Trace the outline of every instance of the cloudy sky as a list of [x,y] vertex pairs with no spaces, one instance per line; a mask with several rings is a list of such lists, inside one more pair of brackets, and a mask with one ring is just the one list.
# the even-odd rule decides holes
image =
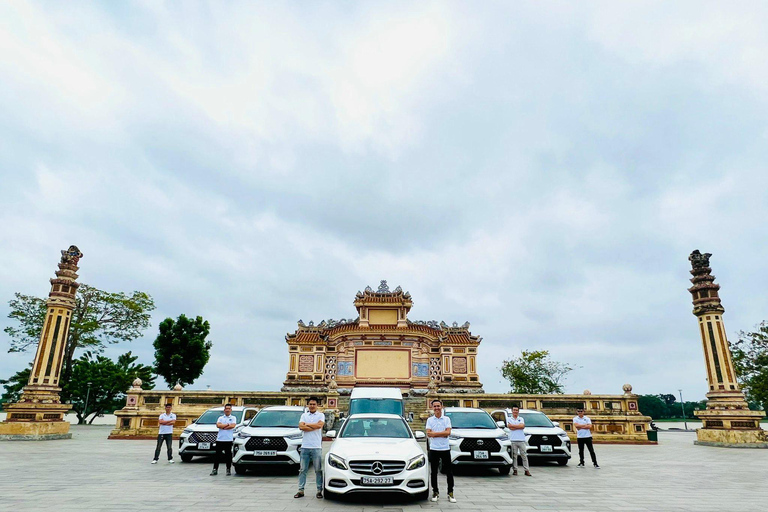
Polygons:
[[[132,350],[149,365],[159,320],[182,313],[203,316],[212,324],[213,358],[193,388],[277,390],[287,371],[286,333],[303,321],[355,316],[354,292],[385,279],[410,291],[415,301],[411,319],[471,322],[473,333],[483,336],[478,364],[486,391],[508,391],[498,372],[499,362],[526,349],[549,349],[555,359],[577,366],[565,385],[568,392],[620,393],[626,381],[639,393],[684,392],[686,399],[702,399],[706,389],[703,356],[688,292],[688,255],[694,248],[712,253],[731,339],[768,317],[766,272],[768,201],[768,38],[765,2],[481,2],[181,2],[1,3],[0,17],[0,328],[9,324],[7,301],[17,292],[46,296],[61,249],[75,243],[82,250],[81,281],[111,291],[146,290],[158,303],[145,338],[111,348],[110,355]],[[34,354],[4,354],[10,343],[0,336],[0,378],[25,367]]]

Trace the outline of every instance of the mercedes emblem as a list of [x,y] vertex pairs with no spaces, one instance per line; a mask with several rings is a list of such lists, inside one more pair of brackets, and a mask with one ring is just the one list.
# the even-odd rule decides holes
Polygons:
[[381,462],[377,461],[371,465],[371,470],[374,475],[378,475],[382,473],[383,471],[383,465]]

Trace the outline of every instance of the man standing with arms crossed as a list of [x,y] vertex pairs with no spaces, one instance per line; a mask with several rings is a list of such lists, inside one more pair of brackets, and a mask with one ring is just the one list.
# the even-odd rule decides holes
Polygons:
[[439,493],[437,475],[438,469],[440,462],[447,477],[448,495],[449,502],[456,503],[454,495],[454,477],[453,477],[449,443],[448,439],[451,432],[451,420],[442,413],[442,401],[435,399],[430,403],[435,414],[427,419],[426,426],[426,435],[430,439],[428,457],[431,475],[432,496],[431,501],[436,503],[439,498]]
[[224,406],[224,414],[219,417],[216,424],[219,430],[217,435],[216,444],[216,454],[213,469],[209,476],[217,476],[219,464],[223,457],[226,464],[226,475],[231,476],[233,432],[237,424],[237,420],[235,416],[231,414],[232,407],[229,403]]
[[299,424],[299,428],[303,433],[300,458],[300,469],[298,483],[298,491],[293,498],[299,498],[304,497],[304,490],[310,462],[313,466],[316,478],[316,498],[323,499],[323,484],[322,429],[325,418],[324,414],[317,411],[318,402],[318,398],[310,397],[307,403],[309,411],[302,414]]
[[595,470],[600,468],[597,462],[595,453],[593,447],[591,429],[592,431],[592,424],[590,418],[584,415],[584,409],[577,409],[577,416],[573,418],[573,423],[577,433],[577,439],[579,451],[579,457],[580,461],[577,467],[580,468],[585,468],[584,459],[584,445],[588,448]]
[[172,441],[173,429],[176,419],[176,415],[171,412],[172,404],[166,404],[164,413],[160,414],[158,421],[159,425],[159,428],[155,453],[151,464],[156,464],[158,461],[163,442],[165,442],[167,446],[167,455],[169,463],[174,463],[172,452]]
[[512,407],[512,415],[509,419],[507,425],[510,430],[509,437],[512,444],[513,475],[517,475],[518,461],[518,451],[521,458],[526,476],[532,476],[529,470],[529,465],[527,455],[527,445],[524,431],[525,425],[524,419],[519,415],[519,407]]

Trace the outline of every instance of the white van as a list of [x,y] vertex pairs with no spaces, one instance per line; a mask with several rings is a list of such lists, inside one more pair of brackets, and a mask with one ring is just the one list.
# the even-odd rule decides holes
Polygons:
[[349,415],[360,414],[396,414],[403,417],[405,416],[404,402],[401,390],[399,388],[365,387],[357,387],[352,390],[350,397]]

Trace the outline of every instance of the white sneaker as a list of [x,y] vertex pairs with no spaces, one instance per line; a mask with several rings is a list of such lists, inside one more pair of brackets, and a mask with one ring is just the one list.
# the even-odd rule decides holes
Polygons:
[[151,464],[157,464],[158,461],[155,459],[151,461]]
[[437,502],[439,497],[439,494],[437,493],[433,493],[431,499],[430,497],[430,501],[435,502]]
[[174,462],[174,460],[172,459],[168,461],[170,463],[168,464],[173,464]]
[[450,503],[456,503],[457,501],[454,496],[453,493],[448,493],[448,499]]

